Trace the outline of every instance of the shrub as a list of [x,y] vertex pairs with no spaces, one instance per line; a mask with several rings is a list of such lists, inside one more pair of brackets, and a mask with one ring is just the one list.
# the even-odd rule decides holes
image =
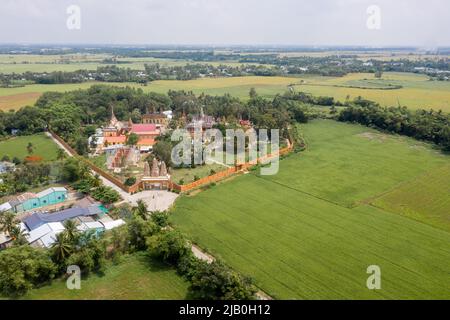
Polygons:
[[171,231],[163,231],[160,233],[152,236],[147,239],[146,243],[150,254],[156,257],[161,259],[165,262],[169,263],[173,265],[177,265],[179,260],[185,255],[190,253],[190,248],[187,241],[181,233],[178,231],[169,230]]
[[124,184],[127,186],[131,186],[135,184],[136,182],[136,177],[130,177],[126,179]]
[[147,237],[152,236],[158,232],[159,230],[158,226],[152,221],[147,221],[138,216],[134,216],[127,224],[128,235],[130,244],[131,247],[136,250],[144,250],[147,248],[146,239]]
[[16,296],[25,294],[29,289],[53,279],[57,271],[57,267],[51,260],[47,252],[42,249],[38,249],[25,245],[26,246],[14,247],[0,253],[0,292],[5,295],[10,296]]
[[168,224],[168,214],[165,212],[156,211],[151,214],[151,218],[153,222],[157,225],[162,228],[166,227]]
[[194,299],[213,300],[248,300],[253,299],[256,292],[256,289],[250,278],[243,277],[220,262],[214,262],[210,263],[202,263],[196,264],[197,269],[193,273],[191,280],[191,284],[190,288],[191,294]]

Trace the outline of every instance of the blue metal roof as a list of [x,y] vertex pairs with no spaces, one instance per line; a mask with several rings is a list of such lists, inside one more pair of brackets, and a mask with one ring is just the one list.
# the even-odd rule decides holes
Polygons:
[[30,230],[32,230],[46,223],[53,222],[61,222],[81,216],[90,216],[98,214],[102,214],[104,212],[97,206],[90,206],[92,207],[84,208],[76,207],[64,210],[54,213],[47,214],[41,213],[35,213],[28,217],[23,221]]

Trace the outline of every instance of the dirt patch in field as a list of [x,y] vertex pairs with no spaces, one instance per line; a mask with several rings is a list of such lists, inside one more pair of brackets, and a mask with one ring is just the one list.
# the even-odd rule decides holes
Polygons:
[[364,132],[357,135],[357,136],[373,141],[383,142],[388,139],[388,136],[384,134],[377,133],[371,132]]
[[24,106],[29,105],[33,105],[36,101],[41,95],[43,93],[35,92],[31,92],[27,93],[23,93],[4,96],[0,96],[0,110],[7,111],[11,109],[17,110],[18,109]]

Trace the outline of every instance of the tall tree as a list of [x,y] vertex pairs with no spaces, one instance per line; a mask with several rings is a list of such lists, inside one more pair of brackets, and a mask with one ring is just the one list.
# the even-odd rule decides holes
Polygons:
[[30,142],[29,142],[26,148],[27,148],[27,150],[28,154],[29,154],[31,155],[34,151],[34,147],[32,143]]
[[68,238],[64,232],[61,232],[55,236],[55,242],[53,243],[51,247],[52,251],[52,255],[56,261],[56,262],[61,263],[66,259],[69,257],[72,252],[73,247]]

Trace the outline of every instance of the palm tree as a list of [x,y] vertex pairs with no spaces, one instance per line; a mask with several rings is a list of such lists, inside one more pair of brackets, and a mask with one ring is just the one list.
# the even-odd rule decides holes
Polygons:
[[142,219],[147,220],[148,213],[147,206],[144,201],[140,200],[137,201],[137,206],[133,208],[135,215],[140,216]]
[[64,232],[61,232],[55,236],[55,241],[52,245],[51,247],[53,251],[53,255],[56,259],[57,262],[61,262],[65,260],[70,254],[72,251],[72,246]]
[[34,147],[32,143],[30,141],[27,146],[27,152],[31,155],[33,152],[34,151],[33,148]]
[[64,234],[71,244],[75,244],[75,240],[77,239],[79,234],[79,230],[77,229],[77,225],[75,221],[73,220],[66,220],[63,225],[64,225],[65,229]]
[[7,232],[10,236],[11,234],[11,232],[16,225],[17,223],[16,217],[15,217],[14,213],[13,213],[9,211],[2,213],[0,216],[0,231]]
[[18,226],[13,226],[13,227],[9,233],[10,236],[16,245],[23,245],[27,243],[26,233],[27,232]]
[[66,155],[64,150],[60,148],[59,148],[57,152],[57,158],[58,160],[62,160],[64,159]]

